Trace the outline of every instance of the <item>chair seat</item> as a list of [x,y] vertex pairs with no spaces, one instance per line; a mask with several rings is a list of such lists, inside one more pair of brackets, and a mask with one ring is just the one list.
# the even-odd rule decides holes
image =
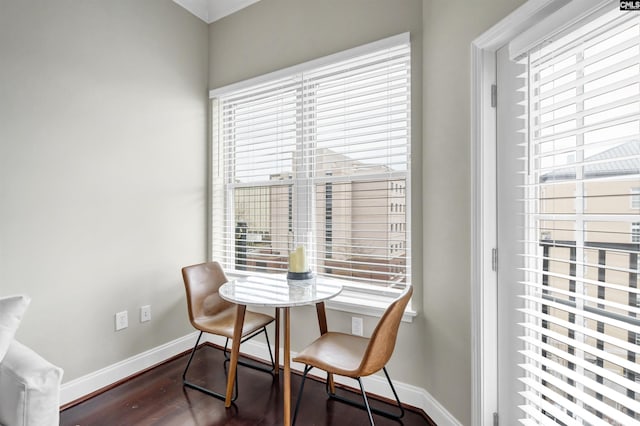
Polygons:
[[320,337],[298,354],[293,360],[302,363],[321,369],[329,373],[355,378],[361,376],[361,364],[370,339],[343,333],[335,332],[328,332]]
[[[370,426],[374,426],[373,412],[395,419],[400,419],[404,414],[404,410],[387,372],[386,365],[392,355],[403,313],[413,292],[413,287],[408,286],[385,310],[370,338],[361,337],[337,332],[328,332],[322,335],[297,355],[293,360],[305,364],[305,368],[303,374],[293,419],[295,425],[307,373],[313,368],[319,368],[329,373],[327,377],[327,392],[330,398],[366,409],[369,417]],[[382,369],[396,400],[398,409],[397,413],[387,412],[370,407],[361,378],[375,373]],[[358,381],[364,405],[336,394],[331,374],[349,377]]]
[[[197,329],[209,333],[223,336],[232,339],[233,337],[236,315],[236,307],[231,307],[214,315],[200,317],[193,320],[193,326]],[[242,337],[249,335],[261,329],[272,322],[275,318],[267,315],[246,310],[242,331]]]

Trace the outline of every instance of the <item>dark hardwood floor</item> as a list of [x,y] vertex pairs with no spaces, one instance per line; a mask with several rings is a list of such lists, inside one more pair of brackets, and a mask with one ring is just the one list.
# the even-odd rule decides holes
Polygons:
[[[183,387],[181,377],[189,355],[185,354],[145,372],[121,384],[61,412],[61,426],[109,425],[192,425],[196,426],[243,425],[282,426],[282,378],[276,380],[270,374],[242,366],[238,367],[239,392],[237,400],[230,408],[225,409],[223,401],[195,390]],[[313,380],[307,380],[296,425],[302,426],[313,425],[369,425],[366,411],[336,401],[328,400],[323,383]],[[189,380],[224,393],[225,379],[223,365],[224,358],[220,350],[209,345],[203,345],[198,349],[188,375]],[[407,409],[403,418],[397,421],[373,414],[377,426],[398,425],[434,425],[420,410]],[[292,415],[301,379],[300,375],[292,374]],[[379,401],[371,401],[372,405],[392,411],[393,406]]]

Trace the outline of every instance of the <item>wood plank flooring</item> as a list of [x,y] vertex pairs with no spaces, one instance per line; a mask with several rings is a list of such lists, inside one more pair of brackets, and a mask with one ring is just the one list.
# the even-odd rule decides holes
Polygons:
[[[60,425],[65,426],[113,426],[162,425],[193,426],[241,425],[278,426],[283,424],[282,414],[283,380],[274,378],[270,374],[238,365],[239,393],[236,402],[226,410],[223,401],[182,385],[182,373],[188,359],[188,354],[184,354],[85,401],[62,411]],[[369,424],[366,411],[326,398],[324,383],[313,380],[307,380],[296,425],[300,426],[323,425],[341,425],[365,426]],[[188,374],[188,380],[224,393],[225,380],[223,365],[224,359],[222,351],[206,343],[197,350]],[[407,409],[401,421],[396,421],[374,414],[375,426],[402,425],[435,425],[422,411]],[[292,374],[292,413],[301,380],[300,375]],[[392,405],[370,399],[372,405],[389,410],[393,409]]]

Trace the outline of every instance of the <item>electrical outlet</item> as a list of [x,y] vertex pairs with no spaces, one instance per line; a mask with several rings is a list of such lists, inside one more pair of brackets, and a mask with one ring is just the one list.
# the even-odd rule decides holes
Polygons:
[[363,336],[363,319],[359,317],[352,317],[352,334],[355,335],[359,336]]
[[150,305],[145,305],[140,308],[140,322],[146,322],[151,320],[151,309]]
[[116,331],[118,331],[124,329],[128,327],[128,312],[126,311],[122,311],[115,314],[115,327]]

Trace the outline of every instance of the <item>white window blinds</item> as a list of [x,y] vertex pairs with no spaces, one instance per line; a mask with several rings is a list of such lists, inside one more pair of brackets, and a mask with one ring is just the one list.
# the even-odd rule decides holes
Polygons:
[[213,257],[222,261],[228,270],[268,273],[281,273],[287,270],[288,255],[298,243],[305,243],[310,250],[312,270],[319,274],[346,278],[365,286],[382,287],[402,287],[410,283],[410,209],[410,52],[408,34],[382,43],[380,48],[368,48],[366,53],[340,55],[338,60],[323,59],[321,64],[275,79],[216,94],[213,104],[215,126],[213,131],[214,181],[212,211]]
[[527,218],[524,291],[522,297],[525,301],[522,342],[524,399],[522,424],[614,424],[623,425],[640,424],[640,348],[637,344],[640,333],[640,300],[638,285],[638,256],[640,245],[634,235],[634,224],[640,221],[637,210],[633,210],[633,194],[640,181],[640,14],[617,11],[617,1],[614,6],[534,49],[522,61],[528,64],[527,87],[528,98],[527,193],[525,208]]

